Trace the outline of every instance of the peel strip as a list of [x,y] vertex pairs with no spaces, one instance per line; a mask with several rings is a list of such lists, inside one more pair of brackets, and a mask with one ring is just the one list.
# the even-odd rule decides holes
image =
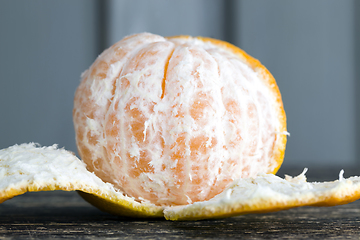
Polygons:
[[33,143],[27,144],[15,145],[6,149],[0,150],[0,203],[26,192],[61,190],[68,191],[79,191],[80,195],[86,200],[100,209],[104,211],[123,216],[140,217],[163,217],[163,209],[150,203],[146,202],[138,203],[132,198],[125,196],[120,192],[115,190],[111,184],[105,183],[94,174],[90,172],[86,169],[85,164],[70,152],[63,149],[58,149],[56,145],[48,147],[40,147]]
[[56,145],[48,147],[40,147],[33,143],[27,144],[15,145],[6,149],[0,150],[0,203],[26,192],[61,190],[68,191],[78,191],[83,198],[101,210],[117,215],[133,217],[164,217],[169,220],[194,220],[216,218],[221,218],[252,213],[261,213],[277,211],[302,206],[331,206],[344,204],[360,199],[360,177],[343,178],[341,171],[338,180],[331,182],[312,183],[306,182],[305,172],[294,178],[287,176],[283,179],[272,174],[260,174],[255,178],[239,179],[234,182],[220,194],[208,201],[200,202],[182,206],[170,207],[160,207],[145,201],[140,203],[118,191],[114,189],[112,185],[104,182],[86,169],[85,164],[70,152],[63,149],[58,149]]
[[303,206],[332,206],[346,204],[360,198],[360,177],[342,178],[332,182],[306,182],[305,172],[294,178],[288,176],[284,179],[272,174],[260,174],[255,178],[239,179],[236,181],[223,192],[212,199],[208,201],[185,206],[174,207],[164,210],[165,218],[169,220],[197,220],[209,218],[221,218],[253,213],[262,213],[273,212]]

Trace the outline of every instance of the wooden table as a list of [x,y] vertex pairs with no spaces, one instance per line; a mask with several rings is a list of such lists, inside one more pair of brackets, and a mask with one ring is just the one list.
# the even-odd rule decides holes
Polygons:
[[[328,208],[305,207],[274,213],[246,215],[224,219],[183,222],[173,222],[160,219],[133,219],[114,216],[100,211],[88,204],[75,192],[68,192],[56,191],[51,192],[27,193],[0,204],[0,239],[20,238],[25,239],[51,238],[114,239],[118,238],[125,239],[165,239],[210,238],[222,239],[229,238],[252,239],[274,238],[293,239],[322,239],[326,238],[347,239],[360,239],[360,200],[347,205]],[[320,180],[330,176],[335,179],[338,172],[324,171]],[[316,180],[315,176],[308,180]]]

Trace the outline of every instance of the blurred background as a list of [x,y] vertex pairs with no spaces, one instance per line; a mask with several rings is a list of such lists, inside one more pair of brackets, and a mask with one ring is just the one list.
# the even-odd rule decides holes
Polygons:
[[56,1],[52,0],[12,1],[0,0],[0,149],[22,142],[37,142],[43,145],[57,144],[76,153],[75,138],[72,122],[73,95],[80,80],[80,74],[87,69],[102,51],[127,35],[146,31],[165,36],[182,34],[207,36],[228,41],[240,47],[263,63],[274,76],[281,91],[288,120],[288,130],[291,134],[288,141],[283,168],[297,167],[301,171],[303,167],[325,168],[330,166],[355,170],[359,164],[360,127],[356,124],[360,118],[360,98],[357,92],[360,88],[360,1],[314,0],[293,1],[283,0],[195,0],[172,1],[166,0],[68,0]]

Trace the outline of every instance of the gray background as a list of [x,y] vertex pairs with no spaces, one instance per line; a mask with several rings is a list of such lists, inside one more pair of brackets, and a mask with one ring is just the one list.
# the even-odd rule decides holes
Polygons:
[[285,156],[285,166],[309,167],[322,165],[350,167],[357,166],[360,152],[357,147],[360,142],[360,128],[357,124],[360,114],[358,91],[360,87],[359,71],[360,55],[359,49],[360,1],[312,0],[293,1],[287,0],[256,1],[244,0],[188,0],[184,1],[154,0],[115,0],[109,1],[79,0],[75,1],[67,0],[60,1],[42,0],[25,1],[15,0],[0,0],[0,149],[14,144],[33,141],[45,145],[57,144],[69,150],[76,151],[72,121],[73,96],[80,79],[80,75],[95,59],[100,52],[127,35],[146,31],[166,36],[183,34],[208,36],[228,41],[240,47],[261,61],[272,73],[276,79],[282,94],[288,121],[288,130],[291,134],[289,139]]

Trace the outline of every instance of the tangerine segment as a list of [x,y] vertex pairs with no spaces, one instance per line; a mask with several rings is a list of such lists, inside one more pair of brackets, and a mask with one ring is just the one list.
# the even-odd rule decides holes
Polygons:
[[150,199],[155,198],[153,188],[164,183],[161,179],[156,179],[151,176],[156,172],[160,172],[162,168],[162,163],[156,164],[154,160],[162,157],[164,145],[162,137],[162,131],[157,127],[158,110],[153,108],[161,101],[163,89],[164,74],[167,62],[173,50],[173,44],[165,41],[152,43],[138,51],[129,61],[117,81],[128,81],[127,87],[123,89],[116,88],[112,104],[108,110],[105,120],[105,134],[107,141],[106,147],[108,154],[108,161],[112,163],[116,184],[129,195],[138,198]]
[[79,153],[89,169],[105,181],[110,183],[127,194],[139,200],[146,199],[157,205],[182,205],[210,199],[221,192],[235,179],[243,177],[254,177],[260,172],[275,173],[282,163],[286,141],[286,119],[279,91],[272,75],[256,60],[232,45],[214,39],[179,36],[166,39],[156,35],[145,33],[127,37],[104,52],[83,76],[83,80],[76,92],[74,103],[74,122]]
[[107,140],[104,133],[105,121],[105,117],[113,99],[116,87],[126,90],[128,82],[124,79],[119,82],[119,76],[131,58],[133,53],[146,44],[165,39],[162,37],[150,34],[145,34],[141,36],[136,35],[130,36],[115,44],[101,54],[88,70],[82,74],[82,80],[75,94],[73,114],[73,118],[76,136],[76,142],[79,153],[82,158],[86,160],[87,168],[105,181],[113,183],[115,178],[113,168],[114,166],[108,160],[108,153],[106,147]]

